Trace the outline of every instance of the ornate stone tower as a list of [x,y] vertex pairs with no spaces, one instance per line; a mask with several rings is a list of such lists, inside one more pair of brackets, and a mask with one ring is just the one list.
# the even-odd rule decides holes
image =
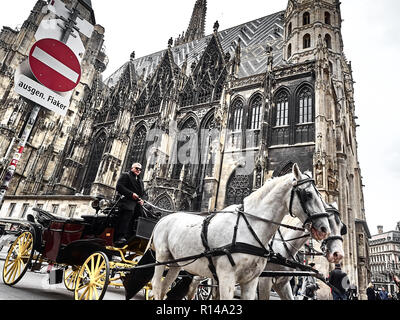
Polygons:
[[300,63],[308,60],[312,60],[315,56],[315,52],[320,38],[323,40],[330,52],[341,55],[343,48],[343,44],[341,32],[341,23],[340,4],[338,0],[289,0],[288,6],[286,11],[284,27],[285,29],[285,51],[284,56],[287,61],[294,63]]
[[[285,13],[284,32],[284,60],[293,67],[310,63],[314,64],[313,76],[314,80],[315,104],[315,150],[313,160],[314,174],[318,188],[328,203],[336,202],[342,215],[342,219],[349,227],[349,234],[345,237],[344,248],[346,255],[343,261],[344,269],[353,281],[358,284],[360,294],[364,292],[368,281],[367,246],[368,232],[365,221],[365,213],[362,186],[362,176],[358,158],[356,134],[356,123],[353,80],[351,64],[346,59],[343,49],[343,41],[341,31],[341,23],[340,2],[336,0],[289,0],[287,9]],[[321,270],[326,262],[321,258]]]

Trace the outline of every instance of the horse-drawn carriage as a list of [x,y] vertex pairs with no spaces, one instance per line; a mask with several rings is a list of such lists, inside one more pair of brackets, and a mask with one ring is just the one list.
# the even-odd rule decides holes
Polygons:
[[135,267],[139,257],[143,255],[157,219],[155,216],[141,217],[134,223],[132,235],[125,246],[121,248],[114,246],[114,228],[117,217],[117,202],[111,203],[103,199],[98,198],[91,203],[97,214],[84,216],[80,219],[72,219],[54,215],[41,209],[34,208],[35,215],[29,215],[28,220],[20,234],[9,249],[4,265],[3,274],[3,280],[6,285],[13,286],[19,282],[28,270],[35,271],[40,270],[45,262],[51,265],[50,282],[52,284],[64,282],[67,289],[74,292],[75,300],[101,300],[104,296],[109,285],[116,286],[122,286],[121,277],[125,276],[119,269]]

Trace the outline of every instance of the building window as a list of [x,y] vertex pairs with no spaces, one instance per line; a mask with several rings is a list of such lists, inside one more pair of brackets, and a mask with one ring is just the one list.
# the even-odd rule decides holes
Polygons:
[[233,103],[232,107],[231,120],[231,129],[235,132],[240,131],[242,130],[243,112],[244,106],[243,102],[239,99],[238,99]]
[[71,218],[73,218],[75,215],[77,207],[77,205],[69,205],[68,217]]
[[324,39],[325,41],[325,45],[326,43],[327,48],[331,49],[332,48],[332,44],[331,37],[329,34],[326,34]]
[[7,217],[12,217],[13,214],[16,206],[16,203],[11,203],[9,207]]
[[288,37],[291,35],[292,31],[292,23],[290,22],[288,26]]
[[85,179],[83,186],[84,190],[84,194],[89,195],[92,185],[96,178],[97,174],[103,155],[105,148],[107,137],[106,133],[103,131],[99,132],[94,139],[93,145],[90,154],[90,158],[88,162],[88,167]]
[[288,45],[287,54],[287,58],[289,59],[291,57],[292,53],[292,45],[290,44]]
[[262,99],[261,95],[258,95],[254,98],[253,98],[250,104],[250,118],[249,116],[250,122],[248,126],[248,129],[255,130],[256,130],[260,129],[261,125],[262,113]]
[[309,12],[305,12],[303,15],[303,25],[307,25],[310,24],[310,14]]
[[302,89],[299,94],[299,113],[298,123],[300,124],[309,123],[313,122],[313,104],[312,93],[310,88],[306,87],[306,88]]
[[325,24],[329,24],[330,26],[331,22],[331,14],[329,12],[325,12]]
[[59,208],[59,204],[53,204],[52,207],[52,213],[55,215],[57,215]]
[[20,217],[21,219],[25,219],[27,212],[29,208],[29,203],[24,203],[26,204],[23,204],[21,216]]
[[303,41],[303,49],[306,49],[311,47],[311,38],[310,34],[306,34],[305,36],[304,34]]
[[227,185],[225,205],[228,206],[235,204],[242,204],[244,199],[252,193],[253,187],[253,175],[240,175],[234,172],[230,178]]
[[190,183],[194,175],[195,165],[198,161],[197,160],[198,155],[197,150],[198,146],[198,142],[197,138],[198,134],[198,128],[196,120],[192,116],[179,126],[179,130],[177,146],[176,152],[176,163],[173,170],[173,179],[180,179],[182,173],[182,169],[184,169],[184,181]]
[[130,171],[132,163],[138,163],[142,164],[143,171],[142,172],[142,178],[145,172],[146,164],[146,147],[147,131],[145,127],[141,125],[135,132],[132,138],[131,143],[131,148],[128,154],[128,158],[125,170]]
[[277,96],[276,103],[276,126],[287,126],[289,123],[289,98],[287,93],[283,91]]

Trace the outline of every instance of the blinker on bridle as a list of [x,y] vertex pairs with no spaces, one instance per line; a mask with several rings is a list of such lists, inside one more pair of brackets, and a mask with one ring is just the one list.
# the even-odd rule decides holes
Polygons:
[[338,240],[344,242],[343,236],[348,234],[346,233],[348,232],[346,224],[343,223],[340,218],[340,212],[333,207],[331,206],[327,208],[326,209],[328,213],[328,217],[332,215],[338,215],[339,217],[340,222],[341,220],[342,226],[340,232],[341,235],[339,236],[330,236],[322,242],[321,247],[321,248],[324,252],[326,247],[328,243],[328,242]]
[[303,225],[303,227],[310,223],[313,224],[314,220],[321,218],[328,218],[329,216],[328,212],[318,213],[311,212],[307,209],[306,202],[310,200],[308,191],[307,191],[298,187],[307,183],[311,183],[318,194],[318,190],[316,188],[314,179],[309,178],[298,181],[296,185],[292,188],[289,208],[289,212],[292,217],[296,217],[293,213],[293,203],[295,195],[297,195],[300,203],[303,210],[306,214],[307,218]]

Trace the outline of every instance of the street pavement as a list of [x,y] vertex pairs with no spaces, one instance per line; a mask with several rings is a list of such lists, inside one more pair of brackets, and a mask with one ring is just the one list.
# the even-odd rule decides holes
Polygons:
[[[45,265],[40,272],[36,272],[28,271],[24,276],[19,283],[12,287],[6,286],[3,282],[2,277],[4,261],[6,257],[8,248],[4,248],[0,253],[0,300],[14,300],[27,301],[50,300],[74,300],[74,293],[67,290],[63,283],[55,285],[49,285],[49,276]],[[118,288],[109,286],[103,300],[111,300],[115,301],[120,300],[125,300],[125,291],[123,287]],[[141,291],[133,300],[144,300],[144,296]],[[271,296],[271,300],[280,300],[276,293],[272,292]]]
[[[6,286],[2,279],[4,261],[6,257],[8,248],[4,248],[0,253],[0,300],[30,300],[28,301],[37,300],[74,300],[74,293],[67,290],[63,283],[55,285],[49,285],[49,276],[47,273],[47,268],[45,267],[39,272],[28,271],[24,276],[19,283],[12,287]],[[124,288],[109,287],[103,300],[125,300],[125,293]],[[134,300],[144,300],[143,294],[140,292]]]

